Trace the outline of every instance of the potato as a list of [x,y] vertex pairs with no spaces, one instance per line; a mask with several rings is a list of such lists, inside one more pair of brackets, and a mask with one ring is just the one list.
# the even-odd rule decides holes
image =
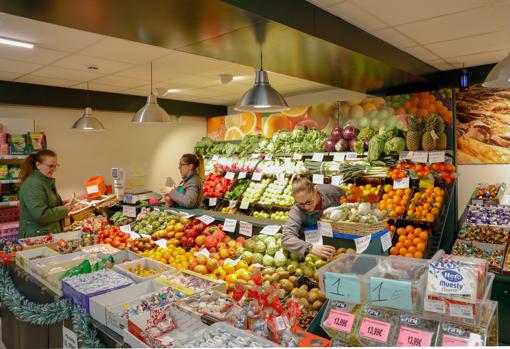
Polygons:
[[318,300],[314,302],[313,302],[312,306],[311,306],[313,310],[318,310],[316,311],[320,310],[323,304],[323,302]]
[[318,288],[313,288],[309,291],[312,292],[317,292],[321,290]]
[[290,277],[290,273],[287,271],[279,271],[278,274],[281,280],[282,279],[288,279]]
[[312,304],[319,299],[319,296],[317,291],[310,291],[308,294],[308,301]]
[[300,285],[300,289],[307,291],[308,291],[308,286],[305,284],[304,283],[301,287]]
[[298,291],[297,291],[295,296],[298,298],[305,298],[305,300],[308,296],[308,292],[306,290],[302,289],[298,289]]
[[346,248],[342,247],[338,249],[337,252],[338,253],[345,253],[346,252]]
[[289,276],[288,280],[294,285],[296,284],[297,278],[296,276],[292,275],[293,276]]
[[297,294],[299,291],[299,289],[297,288],[293,288],[291,291],[291,295],[297,298],[298,298],[297,295]]
[[280,277],[278,273],[274,272],[276,273],[272,274],[272,277],[274,282],[279,281]]
[[319,301],[324,302],[326,299],[325,294],[321,291],[319,291],[318,294],[318,300],[321,300]]
[[281,285],[284,290],[288,292],[292,291],[293,290],[293,286],[291,282],[289,280],[285,279],[284,279],[282,280],[281,281]]
[[346,251],[346,253],[356,253],[356,250],[351,248],[348,248]]
[[298,299],[298,302],[303,308],[308,310],[311,307],[307,299],[303,298],[299,298],[301,299]]

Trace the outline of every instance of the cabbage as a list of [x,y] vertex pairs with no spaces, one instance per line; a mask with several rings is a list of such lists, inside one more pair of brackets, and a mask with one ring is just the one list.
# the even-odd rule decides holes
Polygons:
[[262,264],[263,262],[263,254],[259,253],[255,252],[257,253],[253,253],[252,258],[252,264]]
[[248,251],[253,252],[256,244],[254,240],[253,239],[249,239],[245,241],[245,244],[244,249]]
[[369,144],[368,152],[368,156],[367,157],[368,161],[375,161],[379,159],[385,147],[385,140],[383,136],[379,135],[377,135],[370,139]]
[[406,144],[406,140],[401,137],[394,137],[385,143],[385,153],[388,154],[395,152],[399,153],[400,152],[404,150],[405,150]]
[[287,261],[287,259],[284,254],[282,250],[280,250],[282,249],[278,250],[274,256],[274,262],[277,267],[282,267],[286,265]]
[[364,144],[365,143],[363,139],[357,139],[354,143],[353,147],[353,151],[360,155],[362,155],[363,154],[365,149]]
[[266,254],[273,256],[274,256],[279,249],[279,246],[275,243],[277,242],[269,242],[266,249]]
[[254,252],[263,253],[265,253],[266,249],[266,245],[261,241],[257,241],[254,247]]
[[251,264],[252,262],[253,255],[252,252],[248,251],[244,251],[241,255],[241,259],[247,263],[247,264]]
[[274,266],[274,258],[271,256],[266,254],[266,255],[263,256],[262,263],[264,266],[269,267]]
[[364,140],[366,137],[366,139],[370,139],[375,135],[375,131],[372,129],[367,127],[362,129],[361,130],[359,134],[358,133],[357,139],[359,139]]
[[294,261],[298,261],[302,258],[301,257],[298,253],[294,252],[290,252],[290,259]]

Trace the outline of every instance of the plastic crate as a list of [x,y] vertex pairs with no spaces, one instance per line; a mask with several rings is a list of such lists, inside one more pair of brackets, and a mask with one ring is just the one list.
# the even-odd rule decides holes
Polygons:
[[19,221],[13,221],[9,222],[1,222],[0,225],[0,238],[3,238],[17,236],[19,231]]
[[9,222],[11,222],[19,220],[19,207],[18,206],[14,206],[10,207],[0,208],[0,223]]
[[[114,270],[132,279],[137,283],[153,279],[159,276],[163,273],[176,273],[177,271],[172,267],[158,262],[147,258],[144,258],[132,261],[131,261],[114,266]],[[147,269],[151,269],[157,272],[155,274],[144,277],[139,276],[128,270],[131,268],[135,268],[139,265]]]

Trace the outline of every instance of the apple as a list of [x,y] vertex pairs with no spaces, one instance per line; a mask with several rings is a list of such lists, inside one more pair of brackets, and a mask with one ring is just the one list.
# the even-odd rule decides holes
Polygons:
[[235,248],[235,250],[238,246],[237,242],[234,240],[230,240],[229,242],[228,240],[227,246],[230,248]]
[[[220,257],[224,259],[228,258],[230,255],[230,253],[228,249],[226,248],[221,248],[219,251]],[[235,251],[234,252],[235,254]]]
[[[212,258],[218,261],[221,259],[221,258],[218,252],[215,252],[210,254],[210,258]],[[212,248],[211,251],[209,252],[212,252]]]
[[204,265],[198,265],[194,268],[193,272],[194,271],[200,274],[205,275],[208,273],[208,270],[206,266]]
[[195,238],[195,244],[198,246],[203,246],[204,243],[206,238],[205,235],[199,235],[199,236]]
[[195,260],[198,264],[202,265],[206,265],[208,261],[208,258],[204,255],[203,254],[199,254],[199,255],[195,257],[197,258]]
[[209,258],[207,261],[207,265],[206,265],[209,272],[213,272],[214,270],[218,268],[219,264],[217,260],[212,258]]

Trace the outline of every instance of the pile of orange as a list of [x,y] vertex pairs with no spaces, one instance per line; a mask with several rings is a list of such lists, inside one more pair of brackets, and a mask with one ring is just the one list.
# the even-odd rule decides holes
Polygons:
[[407,257],[418,258],[424,258],[424,253],[427,247],[429,235],[429,231],[421,228],[416,226],[416,228],[411,225],[407,225],[406,227],[400,227],[395,230],[398,236],[397,242],[394,246],[390,248],[390,255],[398,255]]
[[388,211],[389,218],[395,218],[402,217],[405,212],[406,207],[411,195],[411,189],[398,189],[394,190],[392,185],[388,184],[384,186],[384,193],[378,205],[379,210],[384,211]]
[[420,92],[412,95],[410,99],[404,102],[404,105],[396,111],[396,115],[403,114],[414,114],[418,116],[423,118],[427,118],[435,114],[439,114],[442,118],[447,124],[451,124],[453,119],[452,118],[452,112],[445,106],[441,100],[436,100],[435,96],[427,92]]
[[415,193],[408,207],[407,214],[407,219],[429,222],[434,222],[437,217],[442,206],[444,200],[445,192],[442,188],[438,187],[434,187],[432,188],[428,188]]

